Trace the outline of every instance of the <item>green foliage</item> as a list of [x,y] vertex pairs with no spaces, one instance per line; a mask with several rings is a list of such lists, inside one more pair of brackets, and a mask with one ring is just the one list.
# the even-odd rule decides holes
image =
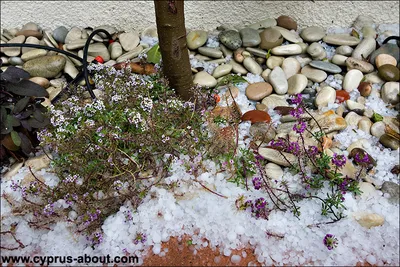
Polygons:
[[[27,79],[30,77],[29,73],[19,68],[10,65],[4,72],[0,70],[0,95],[1,123],[0,128],[1,150],[6,150],[23,157],[27,157],[33,150],[33,144],[37,143],[35,135],[36,129],[40,129],[48,125],[50,122],[46,114],[47,110],[41,103],[44,99],[39,97],[47,97],[48,93],[43,87]],[[5,153],[1,153],[1,159],[3,165],[8,161]]]
[[147,62],[155,64],[159,64],[161,59],[161,54],[159,46],[159,44],[155,44],[147,53]]
[[215,117],[213,121],[215,123],[218,125],[225,124],[227,123],[227,120],[224,118],[218,115],[218,116]]
[[221,86],[231,84],[233,85],[241,83],[247,83],[247,80],[245,79],[241,76],[236,74],[231,74],[233,75],[227,75],[222,78],[217,84],[215,87],[216,88],[220,87]]
[[246,186],[246,180],[256,174],[256,170],[254,153],[251,150],[240,148],[238,153],[234,155],[233,153],[228,153],[220,156],[219,160],[222,167],[227,169],[231,173],[231,177],[227,181],[234,183],[238,186]]
[[222,78],[217,84],[215,87],[210,90],[210,94],[211,96],[215,88],[226,85],[231,84],[233,85],[241,83],[247,83],[247,80],[241,76],[236,74],[230,74],[232,75],[227,75]]
[[266,57],[267,60],[270,56],[271,58],[271,50],[273,49],[269,49],[267,52]]
[[375,113],[374,113],[371,119],[374,123],[377,122],[381,121],[383,120],[383,116],[379,115],[381,114]]
[[322,140],[322,139],[325,134],[322,130],[320,131],[318,131],[312,134],[313,136],[317,141]]

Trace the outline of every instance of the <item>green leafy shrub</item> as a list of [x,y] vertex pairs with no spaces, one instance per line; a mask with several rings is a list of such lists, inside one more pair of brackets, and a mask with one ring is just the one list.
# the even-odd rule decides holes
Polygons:
[[[45,114],[48,110],[40,103],[44,100],[43,97],[48,97],[48,93],[44,88],[28,79],[31,76],[27,72],[19,68],[10,65],[4,72],[0,70],[0,88],[1,122],[0,129],[1,149],[0,156],[2,164],[7,163],[9,154],[17,158],[26,157],[35,150],[33,148],[38,142],[35,133],[37,129],[41,129],[49,124],[49,119]],[[2,63],[0,60],[0,67]]]

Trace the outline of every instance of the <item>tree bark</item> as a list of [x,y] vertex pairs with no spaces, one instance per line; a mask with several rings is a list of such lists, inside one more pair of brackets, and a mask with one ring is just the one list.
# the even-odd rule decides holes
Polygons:
[[175,89],[178,95],[185,100],[190,100],[189,89],[193,85],[191,69],[186,41],[186,34],[184,14],[184,1],[182,0],[176,1],[154,0],[156,20],[159,43],[163,64],[163,70],[164,74],[168,80],[171,88]]

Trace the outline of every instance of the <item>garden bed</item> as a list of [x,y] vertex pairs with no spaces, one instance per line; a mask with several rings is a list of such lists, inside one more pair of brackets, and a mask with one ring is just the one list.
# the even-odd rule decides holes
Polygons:
[[[370,19],[360,16],[350,29],[332,28],[293,29],[293,20],[267,20],[250,26],[246,34],[239,35],[226,28],[208,32],[192,30],[187,37],[194,82],[199,85],[192,89],[193,103],[180,100],[162,76],[162,64],[153,65],[149,62],[157,59],[157,34],[153,26],[140,33],[121,33],[109,26],[103,26],[118,40],[108,50],[103,43],[108,38],[99,34],[88,55],[105,64],[89,64],[98,101],[93,101],[83,86],[70,87],[57,103],[50,104],[66,83],[76,77],[80,65],[70,58],[54,54],[26,59],[27,51],[3,50],[6,67],[22,65],[48,91],[42,105],[49,107],[49,125],[37,130],[41,148],[25,162],[14,162],[19,155],[12,145],[19,146],[15,134],[2,143],[9,151],[9,164],[3,166],[1,185],[1,237],[2,255],[45,255],[138,256],[140,265],[149,266],[181,265],[189,266],[332,265],[399,265],[399,201],[398,196],[399,128],[398,119],[399,103],[398,58],[395,41],[383,43],[400,25],[374,25]],[[74,28],[66,32],[59,27],[52,32],[36,29],[38,40],[78,52],[84,35],[92,31]],[[27,23],[18,36],[19,29],[4,30],[2,38],[12,43],[36,26]],[[59,65],[54,73],[44,73],[40,57],[49,57]],[[244,42],[257,42],[258,29],[262,40],[251,49],[244,48]],[[382,69],[379,60],[372,62],[371,54],[390,65]],[[237,34],[241,42],[238,48],[227,48],[237,42]],[[271,42],[276,34],[279,44]],[[301,38],[305,47],[297,44]]]

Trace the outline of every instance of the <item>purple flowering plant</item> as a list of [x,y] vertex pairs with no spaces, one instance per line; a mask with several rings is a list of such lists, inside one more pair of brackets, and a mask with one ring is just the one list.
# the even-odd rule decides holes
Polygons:
[[[335,222],[345,217],[342,210],[346,209],[344,202],[346,193],[350,193],[359,194],[358,179],[353,179],[342,175],[341,170],[345,167],[347,160],[347,156],[338,154],[328,155],[324,143],[326,138],[325,134],[314,115],[309,111],[303,103],[302,96],[299,94],[292,97],[291,102],[295,107],[288,113],[296,119],[296,121],[292,129],[295,135],[289,135],[271,140],[268,145],[279,152],[288,165],[291,171],[300,175],[301,181],[304,186],[303,192],[291,192],[287,181],[283,180],[274,182],[267,175],[261,163],[263,157],[255,157],[256,165],[258,168],[258,176],[253,178],[253,185],[256,190],[266,191],[269,198],[269,202],[274,206],[270,209],[287,210],[291,210],[295,216],[300,216],[300,210],[298,204],[302,199],[315,199],[321,202],[321,215],[328,216]],[[318,194],[320,190],[327,187],[331,190],[323,198]],[[355,162],[364,162],[369,159],[357,155]],[[288,153],[295,156],[296,160],[289,160]],[[310,145],[310,139],[315,139],[316,145]]]

